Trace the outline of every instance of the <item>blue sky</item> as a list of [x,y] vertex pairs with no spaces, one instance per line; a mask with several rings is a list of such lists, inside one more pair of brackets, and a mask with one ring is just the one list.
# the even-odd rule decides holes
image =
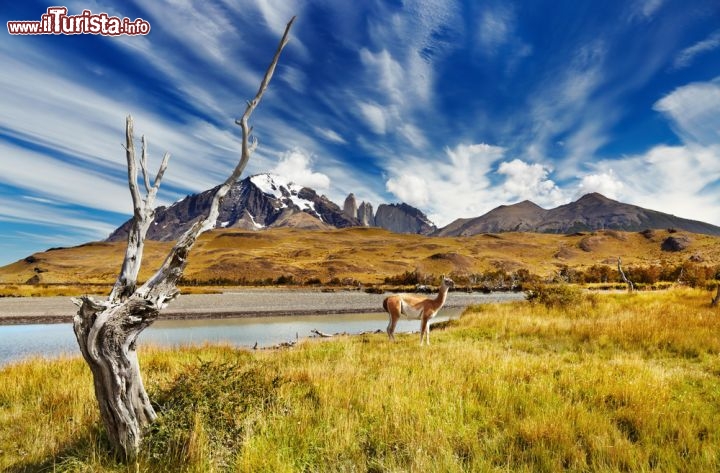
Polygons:
[[[459,217],[476,217],[499,205],[529,199],[547,208],[566,203],[594,190],[618,200],[720,225],[720,4],[717,0],[527,1],[359,1],[333,0],[117,1],[72,1],[63,4],[73,16],[83,10],[148,21],[152,28],[148,36],[45,35],[16,37],[3,32],[0,50],[0,265],[40,250],[103,239],[131,213],[123,148],[125,115],[134,115],[136,134],[149,137],[151,167],[156,169],[165,150],[173,155],[158,199],[163,205],[220,183],[231,170],[239,151],[239,128],[233,124],[254,92],[288,19],[299,16],[275,77],[252,121],[260,145],[245,173],[276,172],[327,195],[341,205],[348,192],[374,204],[403,201],[421,208],[441,227]],[[38,20],[53,3],[31,1],[2,3],[1,20]]]

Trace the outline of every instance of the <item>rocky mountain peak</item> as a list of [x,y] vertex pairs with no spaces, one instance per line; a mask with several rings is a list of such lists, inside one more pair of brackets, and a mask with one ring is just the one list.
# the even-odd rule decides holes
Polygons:
[[357,214],[357,218],[363,226],[376,226],[375,218],[372,205],[368,202],[363,201],[358,208]]
[[[216,224],[216,228],[240,228],[248,230],[256,230],[273,227],[322,228],[341,228],[357,226],[378,226],[395,231],[428,233],[435,227],[422,212],[406,204],[397,204],[380,212],[382,223],[378,223],[371,204],[364,202],[358,207],[354,194],[348,195],[342,208],[323,195],[319,195],[315,190],[297,184],[282,176],[264,173],[250,176],[234,184],[223,201]],[[204,217],[211,203],[214,188],[198,194],[190,195],[168,207],[157,207],[155,220],[148,231],[147,238],[151,240],[169,241],[177,239],[197,220]],[[131,223],[129,219],[111,234],[107,241],[126,240]]]
[[583,195],[575,201],[577,203],[590,202],[599,202],[603,203],[614,202],[618,202],[610,199],[601,194],[597,192],[592,192]]
[[514,207],[518,209],[521,209],[535,211],[543,211],[544,209],[535,203],[529,200],[524,200],[516,204],[507,206],[500,206],[503,207]]
[[544,209],[529,201],[524,201],[517,204],[500,206],[479,217],[468,219],[459,219],[434,233],[441,236],[466,236],[482,233],[512,232],[569,233],[611,229],[629,231],[640,231],[650,228],[660,229],[667,228],[676,228],[696,233],[704,233],[714,235],[720,234],[720,228],[706,223],[682,218],[613,200],[595,192],[584,195],[575,201],[549,210]]
[[353,193],[350,193],[345,200],[343,207],[343,211],[345,215],[351,218],[357,218],[358,207],[356,199]]
[[378,208],[375,217],[375,225],[399,233],[406,233],[429,234],[435,231],[436,227],[423,212],[405,203],[399,204],[381,204]]

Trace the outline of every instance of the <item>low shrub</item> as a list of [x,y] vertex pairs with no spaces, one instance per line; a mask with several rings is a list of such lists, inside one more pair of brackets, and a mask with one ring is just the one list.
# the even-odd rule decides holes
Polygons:
[[273,370],[240,360],[232,360],[227,362],[203,361],[189,367],[177,377],[167,390],[157,395],[156,402],[160,416],[152,426],[145,441],[146,454],[156,466],[168,466],[185,463],[209,463],[205,465],[208,469],[226,466],[237,449],[242,445],[248,431],[259,418],[277,399],[277,391],[283,381]]
[[583,292],[578,286],[562,283],[557,284],[537,284],[532,286],[526,293],[526,299],[530,302],[544,305],[548,308],[552,308],[567,309],[581,302],[583,298]]

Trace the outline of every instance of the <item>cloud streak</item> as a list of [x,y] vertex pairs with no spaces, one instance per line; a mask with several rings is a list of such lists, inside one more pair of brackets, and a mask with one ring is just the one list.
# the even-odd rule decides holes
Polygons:
[[720,30],[716,30],[705,39],[696,43],[688,48],[682,50],[675,58],[672,66],[676,69],[682,69],[690,66],[696,57],[714,50],[720,47]]
[[673,123],[678,134],[685,142],[703,145],[720,144],[720,116],[718,112],[720,108],[720,77],[709,82],[693,83],[678,88],[655,103],[654,110],[661,112],[667,116]]

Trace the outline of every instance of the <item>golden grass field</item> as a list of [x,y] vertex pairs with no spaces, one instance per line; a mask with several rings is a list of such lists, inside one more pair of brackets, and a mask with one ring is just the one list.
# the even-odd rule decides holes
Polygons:
[[140,358],[146,384],[160,416],[146,436],[143,453],[136,463],[126,465],[109,455],[93,394],[89,371],[80,359],[30,360],[1,368],[0,376],[0,470],[10,472],[203,472],[226,471],[251,472],[342,471],[383,472],[553,472],[720,471],[720,312],[709,307],[709,292],[687,288],[659,292],[592,294],[576,292],[573,303],[551,307],[523,302],[471,307],[460,319],[433,331],[431,347],[418,347],[418,335],[401,335],[394,344],[383,334],[302,341],[290,350],[251,351],[226,347],[202,347],[168,350],[140,347]]
[[[658,229],[650,239],[637,232],[601,231],[579,235],[565,235],[518,233],[490,234],[453,238],[398,234],[375,228],[360,228],[320,231],[279,228],[260,232],[236,230],[216,230],[202,236],[191,253],[185,277],[202,285],[215,280],[245,281],[249,283],[289,275],[300,283],[316,278],[324,284],[333,279],[358,281],[364,284],[379,284],[385,279],[408,271],[431,275],[450,274],[472,274],[499,269],[509,272],[524,268],[544,278],[564,266],[582,269],[598,264],[605,264],[614,268],[618,257],[622,257],[624,267],[666,264],[679,265],[694,257],[708,264],[720,263],[720,237],[680,233],[691,238],[690,248],[679,252],[661,251],[661,242],[671,234]],[[7,294],[41,294],[41,284],[100,284],[99,292],[104,292],[117,276],[124,254],[124,243],[97,242],[74,247],[37,253],[0,269],[0,290]],[[148,241],[140,279],[146,278],[158,268],[171,244]],[[38,284],[22,285],[36,276]],[[69,292],[55,288],[55,293]],[[84,291],[93,292],[90,285]]]

